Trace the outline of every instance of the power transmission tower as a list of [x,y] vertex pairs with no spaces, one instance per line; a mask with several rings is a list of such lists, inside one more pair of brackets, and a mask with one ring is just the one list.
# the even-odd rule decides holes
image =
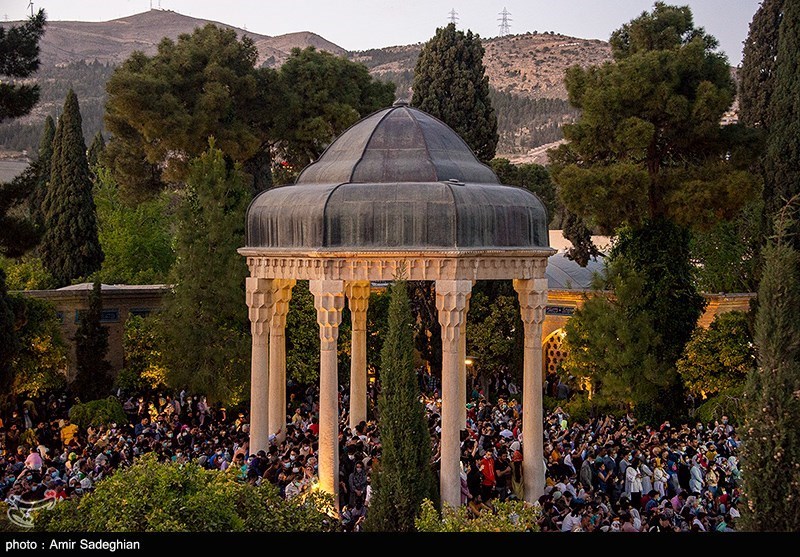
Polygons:
[[498,18],[500,31],[500,36],[508,35],[510,31],[510,23],[512,20],[510,16],[510,12],[504,7],[503,11],[498,15],[502,16]]
[[451,23],[456,24],[458,20],[458,16],[457,12],[453,9],[449,12],[449,19]]
[[30,8],[31,12],[31,17],[35,16],[34,15],[34,5],[32,0],[29,3],[28,7]]

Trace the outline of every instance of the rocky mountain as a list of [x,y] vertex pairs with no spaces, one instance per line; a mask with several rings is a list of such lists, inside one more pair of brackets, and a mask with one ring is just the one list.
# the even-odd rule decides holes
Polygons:
[[[210,22],[251,38],[258,50],[258,65],[279,67],[288,57],[292,49],[310,46],[364,63],[377,78],[396,82],[398,98],[410,98],[414,67],[422,45],[401,45],[352,53],[312,32],[299,32],[276,36],[266,36],[221,23],[191,17],[168,10],[154,9],[143,13],[104,22],[49,21],[40,45],[42,66],[36,77],[42,85],[42,98],[35,111],[26,118],[0,125],[0,148],[32,150],[38,143],[38,131],[46,114],[56,115],[68,88],[73,87],[79,96],[87,139],[102,127],[102,112],[105,99],[104,84],[113,69],[137,49],[152,56],[163,37],[174,39]],[[548,32],[529,32],[522,34],[483,39],[485,54],[484,62],[493,92],[493,102],[498,112],[500,136],[499,155],[519,159],[542,145],[557,141],[561,138],[560,126],[575,117],[576,113],[567,103],[563,79],[565,69],[574,64],[586,65],[599,64],[611,58],[609,44],[603,41],[581,39]],[[4,26],[21,22],[3,22]]]

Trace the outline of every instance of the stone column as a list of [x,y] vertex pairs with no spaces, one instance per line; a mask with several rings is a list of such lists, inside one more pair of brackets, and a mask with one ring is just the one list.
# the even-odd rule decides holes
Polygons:
[[252,346],[251,363],[251,402],[249,431],[250,435],[250,442],[249,447],[250,453],[255,453],[261,450],[267,450],[269,446],[269,408],[268,404],[269,382],[268,356],[269,350],[269,327],[274,307],[272,297],[272,280],[253,277],[246,277],[246,299],[251,327]]
[[460,418],[461,429],[466,428],[466,418],[467,414],[466,410],[467,390],[467,372],[466,359],[467,355],[466,348],[466,325],[469,308],[469,302],[471,295],[470,291],[466,296],[466,301],[464,311],[464,319],[459,346],[460,377],[459,380],[459,400],[461,401],[460,414]]
[[523,476],[525,500],[532,504],[543,494],[545,485],[545,472],[543,456],[542,361],[542,328],[547,300],[547,278],[514,280],[514,287],[518,294],[524,326],[524,370],[522,400],[523,406]]
[[454,507],[460,506],[460,430],[464,428],[461,418],[460,408],[464,407],[465,399],[460,398],[462,393],[459,385],[462,377],[463,358],[461,358],[461,339],[465,322],[467,298],[472,289],[472,280],[436,280],[436,303],[442,334],[442,409],[440,475],[440,491],[442,503],[447,503]]
[[367,381],[366,327],[370,290],[370,281],[354,281],[346,283],[345,290],[351,315],[352,327],[351,350],[350,399],[349,423],[352,430],[355,430],[356,425],[367,418],[367,397],[366,393]]
[[318,469],[319,484],[321,489],[333,495],[335,500],[334,511],[338,514],[339,507],[338,494],[338,479],[339,475],[338,452],[338,358],[337,349],[338,331],[344,305],[344,282],[339,280],[310,280],[309,285],[310,292],[314,295],[314,302],[317,313],[317,320],[320,327],[320,403]]
[[286,429],[286,355],[285,334],[286,318],[292,293],[292,289],[296,282],[292,279],[274,279],[273,284],[273,300],[274,310],[270,325],[269,364],[270,375],[269,390],[269,432],[275,434],[278,444],[285,439]]

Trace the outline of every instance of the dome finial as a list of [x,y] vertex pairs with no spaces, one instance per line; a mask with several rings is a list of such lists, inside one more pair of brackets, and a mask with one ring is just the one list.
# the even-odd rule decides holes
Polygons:
[[409,106],[409,102],[405,99],[398,99],[393,103],[392,107],[405,107]]

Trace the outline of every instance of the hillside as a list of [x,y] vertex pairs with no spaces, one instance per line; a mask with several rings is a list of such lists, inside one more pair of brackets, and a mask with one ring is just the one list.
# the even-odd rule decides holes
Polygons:
[[[152,56],[163,37],[175,40],[182,34],[209,23],[232,29],[238,34],[250,37],[258,50],[258,66],[279,67],[288,57],[292,49],[310,46],[365,64],[376,78],[397,83],[397,98],[410,98],[414,67],[422,44],[401,45],[352,53],[312,32],[299,32],[276,36],[262,35],[217,22],[195,18],[167,10],[154,10],[105,22],[49,21],[40,45],[42,66],[36,76],[42,88],[41,100],[32,114],[25,118],[0,124],[0,148],[19,151],[35,149],[43,120],[47,114],[56,116],[68,88],[73,87],[79,97],[87,142],[102,126],[102,115],[105,98],[105,83],[115,67],[138,49]],[[492,89],[492,101],[497,110],[500,138],[497,154],[510,157],[528,154],[532,149],[561,139],[561,125],[572,120],[578,113],[567,104],[563,78],[565,69],[574,64],[598,64],[610,58],[610,48],[604,41],[582,39],[551,33],[532,33],[484,39],[485,54],[484,62]],[[4,26],[20,22],[3,22]]]

